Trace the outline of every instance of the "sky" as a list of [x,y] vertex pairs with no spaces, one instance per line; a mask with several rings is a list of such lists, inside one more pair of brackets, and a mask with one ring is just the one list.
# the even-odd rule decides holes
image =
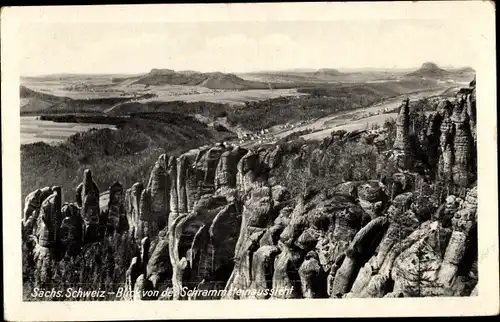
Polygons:
[[188,22],[166,21],[111,21],[37,21],[20,23],[18,31],[18,56],[20,74],[24,76],[61,73],[121,73],[125,74],[144,73],[154,68],[165,68],[177,70],[216,71],[237,73],[264,70],[278,70],[298,68],[334,68],[338,69],[367,68],[416,68],[424,62],[431,61],[441,66],[473,66],[479,55],[473,42],[478,36],[477,32],[461,19],[445,16],[434,15],[428,19],[377,18],[362,20],[341,19],[316,21],[312,20],[288,20],[194,21]]

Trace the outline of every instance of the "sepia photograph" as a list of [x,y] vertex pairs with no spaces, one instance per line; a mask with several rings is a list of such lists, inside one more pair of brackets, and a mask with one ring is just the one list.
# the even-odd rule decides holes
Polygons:
[[[120,318],[124,312],[91,313],[93,302],[101,309],[119,307],[129,311],[137,305],[163,306],[182,302],[182,313],[169,312],[183,317],[220,316],[203,310],[236,310],[247,301],[256,312],[263,303],[262,315],[274,308],[335,306],[336,311],[364,300],[378,299],[373,308],[400,306],[409,309],[421,299],[428,299],[436,315],[468,309],[487,314],[498,313],[498,222],[496,168],[496,109],[494,3],[473,1],[436,3],[318,3],[224,4],[7,8],[2,11],[2,96],[2,149],[4,205],[4,265],[12,289],[9,312],[15,320],[38,317],[21,308],[64,308],[66,314],[52,319]],[[359,315],[385,316],[366,307]],[[463,18],[472,10],[479,14],[468,21]],[[71,316],[72,305],[82,314]],[[170,318],[155,311],[158,318]]]

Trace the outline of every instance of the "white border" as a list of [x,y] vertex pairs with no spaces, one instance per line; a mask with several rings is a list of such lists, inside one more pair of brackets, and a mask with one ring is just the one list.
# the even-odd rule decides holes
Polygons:
[[[498,211],[497,207],[496,112],[495,36],[494,3],[479,1],[437,2],[329,3],[217,4],[191,5],[154,5],[46,7],[3,7],[1,17],[2,117],[3,223],[5,311],[5,320],[89,320],[213,318],[312,317],[362,317],[491,315],[499,313]],[[16,36],[18,24],[22,22],[87,22],[196,21],[323,20],[417,19],[440,18],[446,15],[455,17],[472,28],[477,36],[477,52],[481,54],[474,66],[477,72],[478,128],[478,166],[479,220],[478,224],[479,246],[479,296],[462,298],[342,299],[243,301],[133,302],[22,302],[20,226],[19,222],[21,210],[20,179],[20,158],[19,89],[19,74],[17,66]]]

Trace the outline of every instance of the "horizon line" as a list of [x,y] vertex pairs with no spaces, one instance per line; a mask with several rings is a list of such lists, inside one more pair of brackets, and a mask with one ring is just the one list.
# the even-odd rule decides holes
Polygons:
[[[236,72],[232,71],[221,72],[220,70],[204,71],[185,69],[180,69],[176,70],[171,68],[162,68],[156,67],[152,68],[148,71],[138,72],[107,72],[103,73],[95,72],[57,72],[46,74],[21,74],[20,77],[42,77],[47,76],[70,75],[124,75],[128,76],[135,75],[144,75],[150,72],[154,69],[163,70],[172,70],[175,72],[179,72],[188,71],[202,73],[215,73],[234,74],[236,75],[241,74],[264,73],[289,72],[301,72],[299,71],[307,72],[318,71],[324,69],[336,70],[340,72],[359,71],[397,71],[416,70],[423,66],[422,65],[418,66],[408,67],[337,67],[339,68],[329,67],[316,68],[306,67],[295,67],[283,69],[260,69]],[[468,65],[460,66],[452,66],[450,65],[442,66],[437,67],[447,70],[453,70],[465,68],[471,68],[475,70],[472,66]]]

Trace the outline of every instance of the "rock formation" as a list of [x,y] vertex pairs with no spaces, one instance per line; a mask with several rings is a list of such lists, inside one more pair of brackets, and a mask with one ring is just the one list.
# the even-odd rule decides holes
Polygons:
[[99,199],[100,197],[98,188],[92,177],[91,170],[87,169],[84,172],[84,176],[82,184],[81,195],[82,204],[81,211],[82,217],[85,223],[85,235],[84,240],[90,242],[95,241],[99,241],[101,238],[102,232],[100,228],[99,219],[100,212]]
[[215,177],[215,188],[218,189],[225,187],[226,188],[232,189],[236,188],[237,166],[240,160],[248,151],[237,146],[230,151],[225,152],[221,155],[220,160],[217,166]]
[[122,186],[119,182],[115,182],[109,189],[109,200],[107,209],[104,214],[107,231],[107,233],[112,235],[114,232],[121,233],[129,230],[128,218],[127,217],[124,200],[124,194]]
[[455,133],[453,144],[454,150],[454,163],[452,169],[453,182],[459,186],[463,187],[467,187],[471,181],[471,173],[473,140],[469,119],[470,119],[465,108],[465,101],[463,100],[458,103],[451,117],[451,121],[454,123]]
[[65,203],[61,209],[62,217],[62,222],[60,228],[60,240],[64,250],[68,255],[73,256],[78,254],[84,241],[83,236],[84,223],[82,219],[81,214],[79,207],[75,204],[71,203]]
[[129,226],[129,230],[132,236],[136,237],[136,232],[138,229],[139,222],[140,202],[140,197],[142,193],[143,189],[142,183],[135,183],[133,186],[126,190],[125,201],[127,220]]
[[411,146],[410,148],[409,135],[409,98],[405,99],[400,107],[400,110],[396,122],[396,136],[393,148],[400,150],[404,152],[410,152]]
[[[76,202],[62,204],[60,187],[38,189],[25,197],[22,217],[24,251],[29,253],[28,259],[36,268],[39,283],[50,283],[60,252],[74,258],[88,245],[120,240],[131,245],[124,282],[128,291],[136,291],[130,300],[158,299],[158,296],[144,296],[141,290],[161,290],[173,286],[174,294],[161,299],[253,299],[370,297],[460,296],[478,293],[474,273],[477,265],[477,186],[470,186],[475,180],[475,86],[464,98],[452,103],[444,99],[414,131],[410,131],[410,105],[408,99],[403,102],[396,122],[394,147],[387,147],[390,130],[337,131],[318,147],[299,146],[291,153],[280,145],[268,148],[246,149],[221,145],[199,147],[177,156],[160,155],[153,167],[145,187],[139,182],[125,190],[118,181],[111,185],[108,192],[100,194],[90,170],[85,170],[83,182],[76,188]],[[295,195],[279,182],[279,170],[300,166],[309,170],[311,178],[328,175],[323,166],[329,159],[325,150],[352,144],[376,145],[381,157],[389,157],[396,161],[380,179],[375,176],[363,180],[334,183],[322,191],[311,186]],[[182,288],[212,291],[202,295],[184,296],[179,292]],[[108,194],[107,206],[100,207],[98,200]],[[415,162],[420,162],[429,168],[420,171]],[[446,184],[459,187],[457,194]],[[436,174],[427,170],[437,168]]]

